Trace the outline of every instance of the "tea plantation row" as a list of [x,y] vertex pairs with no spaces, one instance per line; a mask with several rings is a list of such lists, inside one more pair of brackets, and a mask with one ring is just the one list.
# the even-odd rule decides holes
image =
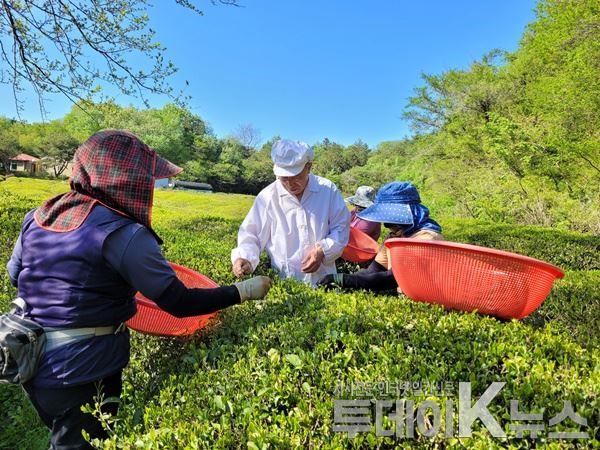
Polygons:
[[[108,448],[354,448],[377,447],[469,448],[598,447],[600,356],[598,341],[600,313],[600,243],[598,237],[531,227],[513,227],[469,221],[441,220],[449,239],[515,251],[555,263],[567,271],[565,279],[558,282],[548,300],[531,317],[519,322],[504,322],[474,314],[447,312],[439,307],[417,303],[403,297],[377,296],[362,292],[347,294],[318,291],[291,281],[277,281],[265,301],[245,304],[222,312],[210,328],[193,340],[182,341],[134,335],[132,359],[126,373],[122,407],[117,422],[108,424],[114,435],[103,445]],[[448,397],[457,403],[456,388],[459,382],[471,381],[474,398],[482,394],[493,381],[507,383],[488,407],[509,437],[496,439],[476,420],[471,438],[445,438],[443,432],[430,439],[416,431],[414,440],[375,436],[375,428],[352,439],[347,434],[334,432],[334,399],[349,397],[337,387],[384,380],[445,383],[454,387],[449,394],[408,392],[403,398],[415,400],[417,406],[428,398],[442,405]],[[205,273],[221,284],[234,281],[229,268],[229,251],[235,244],[237,228],[253,199],[247,197],[158,191],[155,201],[154,220],[168,259]],[[46,197],[65,189],[65,184],[20,179],[0,183],[0,263],[5,264],[24,213]],[[0,385],[0,448],[47,448],[47,434],[18,388]],[[569,400],[589,426],[579,427],[571,421],[549,428],[536,440],[514,438],[509,401],[517,398],[521,412],[543,413],[545,424],[563,409],[563,400]],[[575,441],[549,439],[548,431],[585,430],[591,439]],[[13,293],[3,270],[0,276],[0,310],[5,310]],[[269,273],[265,260],[258,272]],[[457,418],[455,413],[453,427],[456,435]]]

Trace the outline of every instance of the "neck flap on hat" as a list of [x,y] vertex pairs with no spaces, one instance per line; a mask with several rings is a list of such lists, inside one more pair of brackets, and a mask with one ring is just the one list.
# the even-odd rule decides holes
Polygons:
[[74,164],[70,181],[71,191],[48,200],[36,210],[34,217],[38,225],[46,229],[58,232],[67,232],[79,228],[96,204],[101,204],[147,227],[161,244],[162,241],[151,228],[151,216],[154,188],[156,157],[156,152],[131,133],[119,130],[104,130],[93,135],[77,149],[74,158]]

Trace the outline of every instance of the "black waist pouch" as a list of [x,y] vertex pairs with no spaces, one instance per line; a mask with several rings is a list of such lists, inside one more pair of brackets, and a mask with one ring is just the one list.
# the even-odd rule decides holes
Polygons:
[[33,321],[13,312],[0,315],[0,383],[23,384],[35,376],[40,358],[44,351],[46,343],[46,336],[44,332],[44,328]]

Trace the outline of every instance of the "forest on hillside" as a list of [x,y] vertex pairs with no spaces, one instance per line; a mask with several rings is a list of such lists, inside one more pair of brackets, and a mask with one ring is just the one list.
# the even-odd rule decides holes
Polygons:
[[[459,68],[439,74],[423,74],[423,86],[416,87],[404,110],[404,116],[411,124],[415,135],[402,141],[383,142],[372,149],[361,141],[345,146],[326,139],[314,144],[316,156],[314,172],[332,179],[347,194],[363,183],[378,186],[390,180],[409,180],[418,185],[428,205],[437,216],[470,217],[492,222],[533,224],[600,234],[600,51],[600,3],[596,0],[539,0],[536,9],[536,19],[527,27],[517,50],[512,53],[494,49],[466,68]],[[243,127],[231,136],[218,138],[202,118],[174,104],[167,104],[163,108],[141,110],[108,101],[100,104],[80,102],[63,118],[44,123],[29,123],[0,117],[0,162],[22,152],[41,157],[51,166],[60,167],[71,158],[76,147],[92,133],[103,128],[122,128],[131,130],[169,159],[185,167],[184,179],[211,183],[219,191],[255,194],[273,180],[269,149],[276,136],[259,146],[256,131],[251,126]]]

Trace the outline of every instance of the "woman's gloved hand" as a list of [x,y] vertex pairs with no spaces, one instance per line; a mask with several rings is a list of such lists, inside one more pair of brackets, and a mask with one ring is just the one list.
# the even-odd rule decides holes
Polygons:
[[344,288],[344,273],[337,273],[335,274],[328,274],[316,283],[318,287],[322,287],[327,290],[338,288]]
[[260,299],[264,297],[268,292],[271,286],[271,278],[264,276],[257,276],[247,280],[239,282],[234,284],[238,290],[240,295],[240,299],[242,303],[247,300],[252,299]]

